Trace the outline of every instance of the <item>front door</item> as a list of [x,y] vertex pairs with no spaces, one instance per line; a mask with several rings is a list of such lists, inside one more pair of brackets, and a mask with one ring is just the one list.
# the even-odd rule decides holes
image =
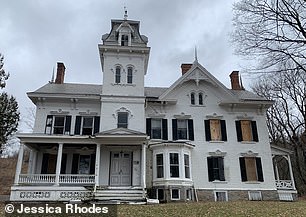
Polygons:
[[132,152],[124,151],[120,151],[122,152],[111,152],[111,158],[110,177],[110,185],[113,186],[130,186],[131,184],[131,168]]

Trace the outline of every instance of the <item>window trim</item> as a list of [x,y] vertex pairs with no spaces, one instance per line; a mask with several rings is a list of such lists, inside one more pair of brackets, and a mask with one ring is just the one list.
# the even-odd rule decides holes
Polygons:
[[224,201],[229,201],[228,200],[228,191],[216,190],[218,191],[214,191],[214,196],[215,202],[219,202],[217,201],[224,202],[222,201],[224,200],[217,200],[217,193],[225,193],[225,200]]
[[[168,156],[169,158],[169,177],[172,178],[179,178],[181,177],[180,170],[181,166],[180,168],[180,153],[178,152],[169,152]],[[177,172],[178,170],[178,176],[172,176],[171,173],[171,167],[176,167],[178,168]],[[171,163],[171,154],[173,154],[177,155],[177,162],[179,163],[175,164]]]
[[121,74],[122,68],[120,66],[116,66],[115,69],[115,84],[121,84]]
[[129,66],[128,66],[127,69],[127,84],[133,84],[133,70],[134,72],[133,67]]
[[[164,160],[165,162],[164,157],[164,153],[159,153],[155,154],[155,159],[156,175],[156,179],[162,179],[166,176],[165,175],[164,163],[165,165]],[[160,155],[161,155],[162,163],[161,165],[158,165],[157,156]],[[158,168],[162,167],[160,168],[162,168],[162,176],[160,177],[158,177]]]
[[[170,191],[171,196],[171,200],[180,200],[180,189],[174,188],[173,187]],[[173,190],[177,190],[178,192],[178,198],[173,198]]]
[[196,103],[195,97],[195,93],[193,92],[191,92],[190,97],[190,104],[192,105],[196,105],[196,104],[195,101]]
[[[128,128],[128,124],[129,120],[128,122],[129,116],[129,112],[124,111],[121,111],[117,112],[117,128]],[[125,114],[126,116],[126,123],[119,123],[119,115],[121,114]]]

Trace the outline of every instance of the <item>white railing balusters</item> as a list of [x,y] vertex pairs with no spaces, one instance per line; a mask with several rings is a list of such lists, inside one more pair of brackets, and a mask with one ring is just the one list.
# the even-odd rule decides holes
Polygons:
[[292,180],[276,180],[276,185],[277,189],[295,189],[293,188],[293,184]]
[[[37,184],[44,183],[51,184],[55,183],[55,179],[56,175],[54,174],[20,174],[19,177],[19,183],[22,184]],[[66,184],[94,184],[95,182],[95,175],[79,174],[61,174],[59,178],[59,183]]]

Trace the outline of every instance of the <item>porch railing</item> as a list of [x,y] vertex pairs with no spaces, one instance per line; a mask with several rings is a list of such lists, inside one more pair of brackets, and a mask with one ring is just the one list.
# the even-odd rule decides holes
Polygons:
[[19,177],[19,183],[22,184],[28,184],[43,183],[47,183],[47,184],[51,183],[55,183],[55,179],[56,175],[54,174],[20,174]]
[[[19,184],[55,184],[56,174],[20,174],[19,177]],[[95,175],[77,174],[60,174],[59,179],[59,184],[94,184],[95,182]]]
[[293,186],[293,181],[291,180],[276,180],[276,185],[277,189],[291,190],[295,188]]
[[71,184],[69,183],[76,184],[94,184],[95,182],[95,175],[76,174],[75,174],[61,174],[60,177],[59,181],[60,183]]

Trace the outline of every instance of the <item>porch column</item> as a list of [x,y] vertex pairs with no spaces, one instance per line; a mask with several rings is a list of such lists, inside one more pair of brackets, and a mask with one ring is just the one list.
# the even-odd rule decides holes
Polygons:
[[33,150],[33,156],[32,163],[33,161],[32,167],[31,174],[35,174],[36,172],[37,157],[37,151],[35,150]]
[[294,178],[292,168],[291,162],[290,155],[288,155],[285,157],[288,162],[289,168],[290,177],[292,182],[292,186],[294,190],[296,189],[295,186]]
[[277,181],[278,180],[281,180],[279,179],[279,175],[278,166],[276,160],[274,162],[274,167]]
[[16,167],[16,171],[14,183],[16,185],[18,185],[19,181],[19,177],[21,172],[23,160],[24,150],[24,144],[22,143],[20,143],[20,147],[19,150],[17,163]]
[[99,184],[99,179],[100,175],[99,177],[100,171],[100,156],[101,144],[96,144],[96,153],[95,168],[95,186],[98,186]]
[[142,150],[141,165],[141,174],[142,172],[141,184],[144,190],[146,187],[146,144],[143,144],[142,146]]
[[32,149],[30,149],[30,152],[28,165],[28,169],[27,173],[30,174],[32,174],[33,166],[33,160],[34,154]]
[[55,185],[59,185],[59,183],[61,168],[62,155],[63,147],[63,143],[59,143],[57,156],[56,170]]

